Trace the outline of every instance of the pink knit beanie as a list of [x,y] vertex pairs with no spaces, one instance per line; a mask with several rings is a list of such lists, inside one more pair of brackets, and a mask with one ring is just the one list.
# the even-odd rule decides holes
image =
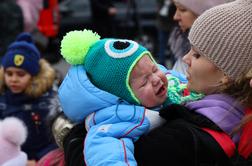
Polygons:
[[197,16],[202,14],[205,10],[209,9],[217,5],[223,4],[224,3],[228,1],[229,0],[173,0],[173,1],[178,3],[187,9],[191,11],[197,15]]
[[208,10],[198,17],[193,24],[189,34],[189,39],[191,44],[197,52],[206,57],[228,76],[232,79],[236,79],[245,74],[249,72],[252,67],[252,0],[236,0],[236,1],[217,6]]
[[17,166],[26,166],[27,160],[27,155],[23,152],[20,150],[20,146],[25,142],[27,135],[27,130],[22,121],[18,119],[13,117],[9,117],[0,122],[0,147],[1,145],[0,152],[0,165],[2,166],[6,165]]

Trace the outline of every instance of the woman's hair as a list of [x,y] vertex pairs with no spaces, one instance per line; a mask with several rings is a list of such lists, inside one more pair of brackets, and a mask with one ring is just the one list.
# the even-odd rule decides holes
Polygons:
[[[27,94],[27,95],[35,98],[40,96],[44,94],[48,89],[52,88],[53,84],[55,80],[55,71],[46,60],[42,59],[39,60],[40,69],[39,73],[35,76],[33,76],[31,81],[27,88],[26,88],[24,93]],[[4,92],[4,91],[6,87],[4,79],[4,69],[2,66],[0,69],[0,93]]]
[[231,81],[221,90],[225,93],[233,97],[242,104],[247,107],[252,107],[252,88],[250,85],[250,81],[252,78],[252,67],[251,70],[247,73],[241,76],[237,79],[233,81]]

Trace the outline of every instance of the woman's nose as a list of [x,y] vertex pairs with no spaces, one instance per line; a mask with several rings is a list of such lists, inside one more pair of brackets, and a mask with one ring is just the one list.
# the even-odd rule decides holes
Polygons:
[[179,19],[179,13],[177,9],[173,17],[173,20],[178,21]]
[[184,63],[186,63],[189,67],[191,64],[191,62],[189,53],[187,53],[182,59]]

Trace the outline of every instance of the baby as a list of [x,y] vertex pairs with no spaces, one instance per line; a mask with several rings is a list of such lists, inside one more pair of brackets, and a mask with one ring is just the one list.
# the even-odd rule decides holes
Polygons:
[[161,124],[162,120],[159,116],[157,111],[151,111],[160,109],[162,106],[173,103],[182,103],[201,98],[202,94],[191,93],[186,90],[186,80],[176,72],[167,70],[163,67],[157,65],[151,54],[146,48],[131,40],[117,39],[100,39],[99,35],[88,30],[82,31],[73,31],[68,33],[63,39],[61,45],[61,52],[63,56],[72,66],[60,87],[59,92],[59,96],[64,113],[72,120],[79,122],[85,120],[88,133],[87,134],[84,145],[84,151],[85,161],[87,165],[137,165],[133,155],[134,149],[133,142],[151,129]]

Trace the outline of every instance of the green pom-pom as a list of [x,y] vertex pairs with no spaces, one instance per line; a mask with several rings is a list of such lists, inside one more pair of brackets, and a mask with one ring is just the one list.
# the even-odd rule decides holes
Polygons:
[[100,36],[96,33],[95,33],[90,30],[86,30],[86,29],[82,31],[76,31],[78,30],[68,32],[63,38],[63,39],[61,42],[61,53],[62,55],[68,63],[72,65],[83,64],[84,62],[85,57],[89,50],[91,46],[95,43],[100,40]]

